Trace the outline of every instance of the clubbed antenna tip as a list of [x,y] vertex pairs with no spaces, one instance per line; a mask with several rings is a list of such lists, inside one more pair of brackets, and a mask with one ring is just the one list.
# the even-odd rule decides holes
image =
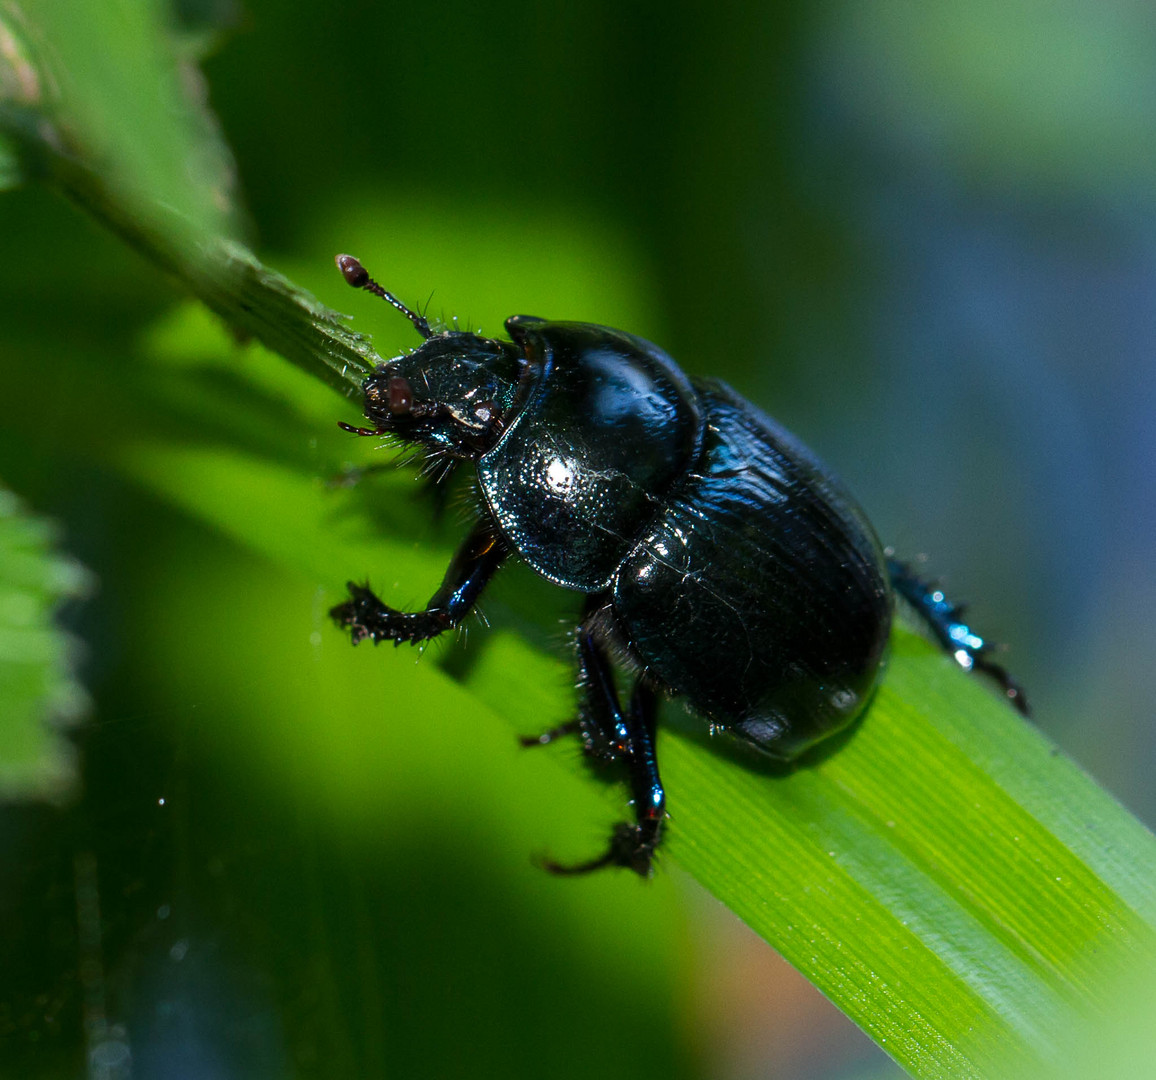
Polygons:
[[335,259],[336,265],[349,285],[356,288],[364,288],[371,280],[367,272],[356,257],[346,254],[338,254]]
[[363,289],[381,298],[403,314],[410,321],[421,336],[426,339],[432,337],[433,333],[426,318],[410,309],[370,277],[368,273],[356,257],[346,254],[340,254],[335,257],[336,265],[349,285],[355,288]]

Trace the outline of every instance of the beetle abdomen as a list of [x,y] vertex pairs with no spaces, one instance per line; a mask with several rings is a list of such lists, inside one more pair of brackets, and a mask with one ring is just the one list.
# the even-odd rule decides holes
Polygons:
[[624,561],[614,581],[613,599],[618,625],[635,657],[670,690],[686,696],[693,707],[769,754],[787,759],[852,721],[866,705],[884,660],[892,607],[881,548],[863,514],[812,455],[777,425],[723,385],[706,381],[697,384],[706,425],[699,463],[667,494],[666,509]]

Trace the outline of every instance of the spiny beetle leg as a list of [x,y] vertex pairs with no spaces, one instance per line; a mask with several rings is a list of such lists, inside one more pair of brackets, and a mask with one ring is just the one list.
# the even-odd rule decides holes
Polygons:
[[410,613],[398,611],[384,604],[368,587],[349,583],[350,600],[332,608],[330,614],[339,625],[349,628],[354,645],[369,638],[376,643],[389,640],[414,643],[430,639],[459,624],[475,605],[482,592],[507,555],[507,550],[488,520],[480,520],[451,560],[442,584],[423,611]]
[[616,824],[607,851],[599,857],[576,864],[562,864],[550,859],[542,860],[543,868],[560,875],[584,874],[607,866],[622,866],[648,878],[665,819],[665,795],[658,771],[655,749],[657,695],[643,679],[636,679],[628,711],[622,711],[613,679],[613,669],[608,655],[585,623],[579,628],[578,643],[581,678],[586,697],[577,729],[581,732],[586,750],[593,756],[623,763],[627,770],[636,822]]
[[987,658],[994,647],[964,621],[965,606],[950,601],[939,587],[920,578],[910,566],[893,558],[887,558],[887,568],[893,589],[910,604],[945,650],[966,670],[984,671],[999,685],[1011,704],[1024,716],[1030,716],[1030,711],[1024,691],[1002,666]]

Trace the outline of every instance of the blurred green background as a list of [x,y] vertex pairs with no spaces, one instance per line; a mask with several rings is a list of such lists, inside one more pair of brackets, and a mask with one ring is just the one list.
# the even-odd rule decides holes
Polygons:
[[[185,1],[172,15],[183,42],[211,42],[201,87],[235,156],[237,217],[262,258],[355,319],[384,355],[415,344],[404,320],[340,282],[331,256],[349,250],[400,297],[492,332],[513,312],[610,323],[658,341],[691,372],[723,377],[802,436],[850,483],[885,541],[942,576],[987,635],[1013,644],[1006,661],[1030,691],[1039,724],[1150,824],[1155,821],[1152,638],[1156,381],[1156,32],[1143,10],[1128,4],[876,4],[660,6],[412,5]],[[62,615],[82,646],[79,673],[91,698],[74,797],[0,808],[0,1075],[18,1077],[542,1076],[788,1078],[892,1076],[884,1056],[674,869],[645,886],[624,874],[558,882],[531,866],[530,853],[593,851],[617,811],[543,755],[518,752],[509,728],[433,672],[501,671],[504,642],[523,635],[561,651],[575,602],[517,569],[505,573],[484,606],[493,628],[417,654],[349,648],[324,617],[348,577],[371,578],[405,604],[423,602],[462,529],[458,514],[434,524],[404,472],[330,494],[336,506],[388,519],[412,547],[412,560],[380,567],[351,556],[306,578],[259,558],[190,511],[209,497],[245,507],[241,461],[306,480],[312,498],[347,463],[376,459],[334,426],[359,409],[257,348],[244,349],[144,261],[58,196],[32,185],[0,197],[0,481],[60,526],[60,546],[90,569],[99,585]],[[543,729],[568,672],[543,663]],[[122,35],[123,4],[108,6],[108,40]],[[286,483],[281,514],[292,533],[296,490]]]

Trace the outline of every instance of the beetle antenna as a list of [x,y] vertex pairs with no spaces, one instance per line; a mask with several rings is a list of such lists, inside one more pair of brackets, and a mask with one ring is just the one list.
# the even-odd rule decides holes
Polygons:
[[368,273],[357,258],[347,254],[341,254],[335,257],[335,263],[349,285],[355,288],[363,289],[381,298],[403,314],[410,321],[421,336],[427,340],[433,336],[433,332],[426,317],[410,309],[370,277]]

